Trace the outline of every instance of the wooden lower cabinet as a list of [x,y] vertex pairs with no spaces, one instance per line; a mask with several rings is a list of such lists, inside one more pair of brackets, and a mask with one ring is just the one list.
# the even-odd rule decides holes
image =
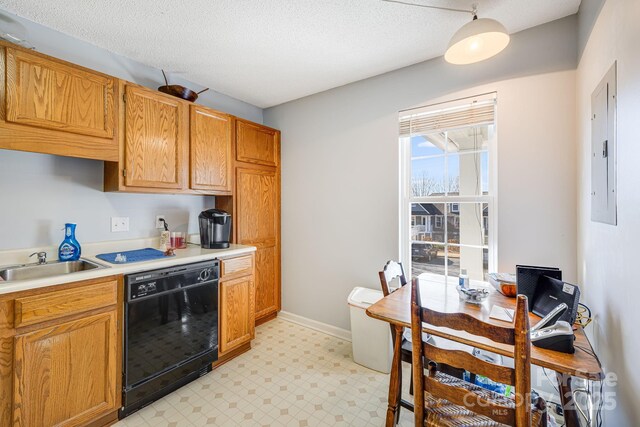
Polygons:
[[253,254],[221,260],[221,270],[219,286],[219,358],[223,358],[235,350],[249,343],[255,336],[255,276],[254,272],[255,258]]
[[255,336],[255,324],[254,297],[255,290],[253,275],[241,278],[220,282],[220,299],[219,304],[221,315],[221,321],[219,339],[219,354],[222,355],[247,343]]
[[260,285],[256,287],[256,301],[255,305],[256,313],[255,315],[258,320],[274,314],[280,310],[280,298],[279,291],[280,287],[279,280],[279,259],[277,246],[268,246],[266,247],[259,247],[256,252],[256,282]]
[[112,311],[68,322],[16,336],[14,347],[14,425],[25,426],[75,426],[88,422],[108,411],[117,409],[118,398],[116,361],[117,343],[117,325],[116,312]]
[[113,276],[0,296],[0,426],[40,427],[61,426],[84,426],[100,420],[104,422],[115,419],[121,401],[122,323],[122,276]]

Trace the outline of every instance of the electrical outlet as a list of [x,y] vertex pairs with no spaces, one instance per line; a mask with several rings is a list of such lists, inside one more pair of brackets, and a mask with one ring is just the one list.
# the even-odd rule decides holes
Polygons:
[[157,215],[156,218],[156,229],[164,229],[164,225],[165,215]]
[[129,231],[129,217],[111,217],[111,232],[124,232]]

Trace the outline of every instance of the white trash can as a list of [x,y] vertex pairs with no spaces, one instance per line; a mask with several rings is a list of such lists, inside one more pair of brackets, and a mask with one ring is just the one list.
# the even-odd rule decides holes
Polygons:
[[348,297],[348,303],[350,307],[350,316],[353,352],[353,358],[356,363],[371,369],[384,373],[389,373],[393,356],[392,340],[389,323],[369,317],[364,310],[384,297],[382,291],[359,287],[355,287]]

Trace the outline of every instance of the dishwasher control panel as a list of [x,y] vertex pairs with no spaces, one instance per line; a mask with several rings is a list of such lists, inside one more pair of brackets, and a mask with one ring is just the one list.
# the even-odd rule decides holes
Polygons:
[[169,268],[143,272],[132,274],[125,276],[125,281],[128,301],[132,301],[143,298],[155,295],[174,292],[187,287],[197,286],[214,281],[217,281],[219,277],[219,260],[215,260],[177,266]]

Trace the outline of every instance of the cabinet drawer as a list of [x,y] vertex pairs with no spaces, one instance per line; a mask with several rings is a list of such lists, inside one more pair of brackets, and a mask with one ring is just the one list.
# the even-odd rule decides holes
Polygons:
[[253,274],[253,255],[243,256],[234,258],[226,259],[221,260],[220,265],[220,275],[221,279],[226,279],[230,277],[239,277]]
[[55,319],[61,317],[84,312],[117,304],[117,280],[103,282],[74,289],[54,291],[38,295],[16,298],[14,308],[14,326],[17,328]]

